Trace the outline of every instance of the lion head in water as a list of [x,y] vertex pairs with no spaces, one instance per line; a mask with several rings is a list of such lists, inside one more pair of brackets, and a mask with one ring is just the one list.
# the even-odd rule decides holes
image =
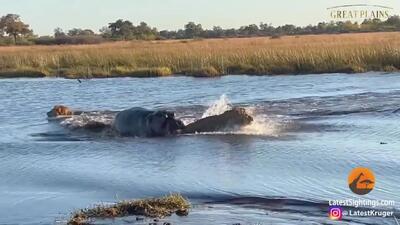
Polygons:
[[73,113],[68,107],[61,105],[55,105],[52,110],[50,110],[47,114],[47,116],[51,118],[51,117],[55,117],[72,116],[73,114]]

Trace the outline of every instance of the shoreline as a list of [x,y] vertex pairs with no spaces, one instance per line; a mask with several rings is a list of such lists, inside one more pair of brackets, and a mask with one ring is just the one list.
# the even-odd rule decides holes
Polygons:
[[390,68],[386,70],[353,71],[333,71],[329,72],[327,71],[303,73],[265,74],[237,73],[223,74],[219,74],[211,76],[202,74],[180,74],[178,73],[166,75],[148,74],[122,74],[100,75],[93,75],[89,76],[85,75],[47,75],[43,73],[39,72],[28,72],[24,71],[18,72],[0,72],[0,80],[5,79],[31,78],[34,79],[41,78],[58,79],[102,79],[125,78],[151,78],[174,77],[182,77],[205,78],[220,78],[226,76],[290,76],[318,75],[345,74],[350,75],[354,74],[369,73],[380,73],[384,74],[389,73],[400,73],[399,69]]

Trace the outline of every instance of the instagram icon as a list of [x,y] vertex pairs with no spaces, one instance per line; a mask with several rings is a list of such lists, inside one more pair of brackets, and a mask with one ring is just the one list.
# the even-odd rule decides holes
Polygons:
[[342,218],[342,208],[338,207],[333,207],[329,208],[329,218],[332,220],[341,220]]

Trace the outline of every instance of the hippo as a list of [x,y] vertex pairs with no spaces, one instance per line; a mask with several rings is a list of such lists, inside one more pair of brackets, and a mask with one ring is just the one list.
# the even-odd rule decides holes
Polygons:
[[[137,107],[117,112],[112,124],[104,124],[100,122],[90,122],[81,127],[83,129],[96,132],[100,132],[106,129],[112,129],[122,136],[149,137],[161,137],[182,134],[191,134],[205,132],[209,132],[224,131],[230,129],[247,125],[251,123],[253,119],[246,111],[244,108],[237,107],[227,111],[222,114],[207,117],[196,121],[185,126],[183,122],[175,117],[174,112],[164,111],[155,111]],[[63,118],[82,114],[82,111],[73,111],[65,106],[57,105],[47,114],[49,118]]]
[[175,118],[174,113],[166,111],[153,111],[141,108],[133,108],[126,110],[122,111],[117,114],[114,121],[113,126],[116,131],[123,136],[151,137],[157,137],[174,135],[180,130],[184,128],[183,122]]

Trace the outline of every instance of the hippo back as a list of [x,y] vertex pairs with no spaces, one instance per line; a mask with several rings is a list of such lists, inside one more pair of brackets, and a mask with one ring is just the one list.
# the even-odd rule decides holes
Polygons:
[[151,137],[156,137],[167,136],[172,134],[176,134],[180,130],[184,128],[183,123],[179,120],[175,119],[174,113],[166,111],[152,111],[141,108],[130,108],[132,109],[125,110],[118,113],[114,121],[114,129],[123,136]]
[[153,111],[148,110],[141,108],[130,108],[132,109],[125,110],[118,113],[115,118],[113,126],[114,126],[115,130],[124,136],[146,136],[148,135],[147,120],[146,121],[147,116],[153,113]]

